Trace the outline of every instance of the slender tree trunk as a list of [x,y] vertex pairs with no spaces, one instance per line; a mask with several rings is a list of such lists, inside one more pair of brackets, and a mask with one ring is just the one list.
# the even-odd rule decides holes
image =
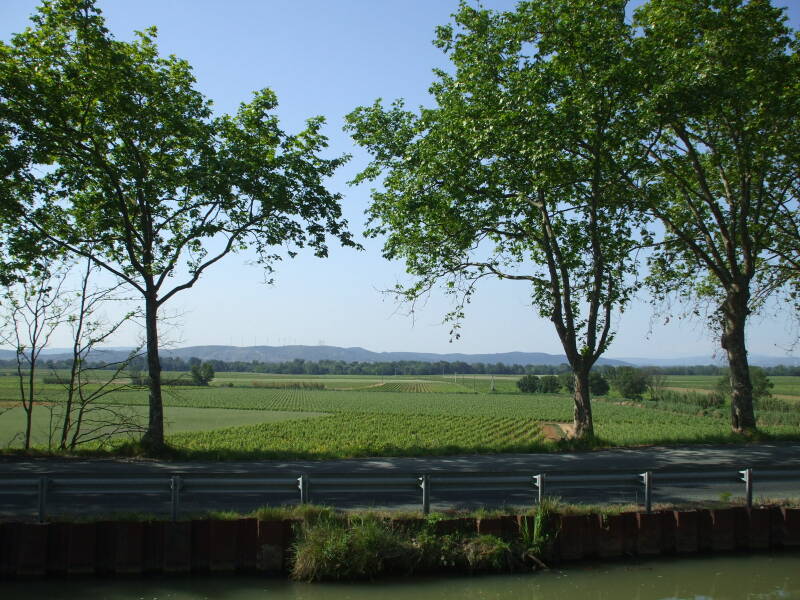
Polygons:
[[28,378],[28,399],[27,406],[25,406],[26,414],[25,450],[29,450],[31,445],[32,425],[32,412],[34,407],[35,383],[35,369],[34,346],[31,350],[30,368]]
[[163,411],[161,380],[161,370],[159,356],[157,318],[158,305],[154,292],[146,297],[145,308],[147,357],[149,380],[149,417],[147,430],[142,439],[142,443],[148,451],[158,453],[164,449]]
[[586,439],[590,438],[594,435],[593,426],[593,422],[589,384],[589,369],[582,365],[577,368],[573,368],[574,382],[574,420],[575,438],[580,439]]
[[749,312],[748,305],[749,296],[746,285],[730,291],[722,307],[723,320],[722,324],[723,332],[721,342],[722,348],[726,350],[729,364],[731,390],[732,394],[731,405],[731,422],[732,430],[737,433],[747,433],[755,431],[756,424],[753,406],[752,391],[745,339],[745,324]]

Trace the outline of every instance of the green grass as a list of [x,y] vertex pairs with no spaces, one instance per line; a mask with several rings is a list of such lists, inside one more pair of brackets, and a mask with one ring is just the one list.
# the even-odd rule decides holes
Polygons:
[[[572,398],[566,394],[528,395],[510,392],[516,377],[495,377],[495,386],[501,393],[488,393],[492,377],[438,377],[299,376],[226,373],[211,387],[179,387],[165,389],[168,440],[176,455],[188,458],[326,458],[368,456],[402,456],[471,453],[551,451],[570,447],[570,443],[548,443],[540,437],[541,422],[571,422],[573,410]],[[596,440],[587,447],[742,441],[729,433],[727,409],[702,412],[691,407],[647,406],[618,403],[612,399],[594,401]],[[144,423],[149,395],[145,389],[129,389],[107,396],[106,403],[130,407]],[[22,411],[17,406],[0,415],[0,446],[11,440],[23,425]],[[769,436],[800,439],[800,424],[781,425],[779,419],[761,428]],[[671,378],[669,385],[699,390],[714,387],[717,377]],[[36,406],[36,445],[46,446],[49,414],[46,406]],[[0,406],[16,399],[15,378],[0,376]],[[42,385],[42,399],[57,401],[63,393],[58,385]],[[775,378],[783,390],[800,389],[800,377]],[[253,382],[278,386],[312,383],[325,385],[325,389],[278,387],[253,387]]]
[[[200,432],[242,425],[251,425],[255,422],[264,423],[273,423],[291,420],[295,422],[299,419],[311,419],[322,415],[321,413],[307,412],[271,411],[259,411],[215,408],[205,409],[187,407],[167,406],[165,410],[165,430],[168,435],[181,432]],[[15,407],[0,414],[0,447],[17,448],[22,447],[22,439],[19,434],[24,423],[25,417],[22,407]],[[33,445],[40,447],[47,447],[51,425],[51,411],[53,417],[53,426],[58,427],[61,422],[57,406],[52,412],[47,406],[34,406],[32,431]],[[143,426],[147,421],[147,407],[139,405],[122,407],[128,413],[132,413]]]
[[[667,376],[666,381],[666,387],[689,391],[710,391],[716,388],[718,382],[722,376],[688,375],[684,376]],[[794,376],[770,376],[769,379],[774,385],[771,391],[773,395],[790,399],[795,399],[800,401],[800,377]]]
[[390,415],[342,413],[302,422],[265,423],[196,433],[177,434],[169,437],[169,444],[190,458],[343,458],[347,457],[439,455],[462,453],[516,452],[541,451],[544,445],[539,437],[538,422],[534,419],[452,416],[442,419],[432,419],[424,415]]

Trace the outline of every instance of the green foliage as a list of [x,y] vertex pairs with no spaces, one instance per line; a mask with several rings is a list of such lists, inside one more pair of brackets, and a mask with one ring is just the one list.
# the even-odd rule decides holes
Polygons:
[[299,537],[294,547],[293,578],[306,581],[371,579],[382,574],[408,570],[411,552],[409,543],[403,539],[383,520],[368,516],[356,516],[349,523],[341,519],[329,517],[304,522],[300,528]]
[[464,555],[471,571],[484,572],[498,572],[509,571],[512,566],[511,544],[493,535],[479,535],[465,540],[463,547]]
[[609,383],[603,375],[595,370],[589,373],[589,380],[590,392],[592,396],[605,396],[609,391],[610,387]]
[[[192,287],[204,272],[227,254],[251,248],[268,273],[279,256],[274,249],[310,246],[317,256],[326,256],[328,234],[346,245],[355,245],[341,216],[340,195],[330,193],[323,184],[347,158],[323,159],[319,154],[327,146],[322,117],[308,119],[306,128],[295,136],[281,131],[275,114],[278,99],[270,89],[258,90],[249,103],[241,103],[235,115],[213,115],[210,102],[198,90],[189,64],[173,55],[161,57],[155,44],[156,28],[137,32],[131,42],[113,38],[93,0],[45,0],[33,18],[32,26],[0,46],[0,96],[3,100],[0,139],[12,146],[2,152],[21,156],[15,176],[27,183],[23,209],[11,211],[10,246],[43,236],[53,245],[88,258],[132,287],[144,299],[147,342],[152,365],[158,362],[157,310],[175,294]],[[146,438],[155,450],[163,443],[163,423],[157,418],[162,400],[156,369],[152,369],[150,398],[154,407]]]
[[559,385],[570,393],[574,393],[575,385],[575,381],[573,372],[566,372],[558,375]]
[[539,387],[539,392],[547,394],[553,394],[558,393],[561,388],[561,385],[557,376],[552,375],[548,375],[540,378]]
[[622,397],[630,399],[641,399],[642,395],[647,391],[649,383],[649,373],[645,370],[627,366],[621,366],[614,369],[609,375],[611,385]]
[[525,555],[529,555],[541,559],[546,559],[551,556],[554,544],[558,534],[558,519],[557,510],[560,504],[558,499],[547,497],[537,507],[533,517],[523,517],[520,522],[520,533]]
[[517,386],[520,392],[525,393],[536,393],[539,389],[539,378],[535,375],[529,374],[520,378],[517,382]]
[[[433,107],[410,112],[401,101],[358,108],[347,117],[347,127],[356,142],[370,152],[374,160],[353,180],[357,183],[381,179],[381,187],[372,194],[368,235],[385,237],[384,256],[403,261],[416,282],[397,291],[411,302],[438,284],[456,299],[456,308],[448,315],[456,338],[465,309],[480,280],[488,276],[528,283],[534,310],[553,322],[571,367],[589,369],[612,340],[611,315],[626,306],[639,283],[635,276],[637,235],[649,239],[649,233],[639,231],[644,216],[631,209],[632,192],[628,176],[644,160],[639,149],[640,131],[635,110],[639,92],[634,70],[628,63],[632,36],[620,6],[588,0],[544,0],[520,3],[514,11],[492,11],[462,3],[452,24],[438,29],[437,44],[451,61],[451,69],[436,71],[439,79],[430,87]],[[591,435],[588,409],[579,412],[583,421],[578,435]]]
[[190,372],[193,384],[201,386],[208,386],[215,376],[213,365],[209,362],[204,362],[201,364],[192,364]]

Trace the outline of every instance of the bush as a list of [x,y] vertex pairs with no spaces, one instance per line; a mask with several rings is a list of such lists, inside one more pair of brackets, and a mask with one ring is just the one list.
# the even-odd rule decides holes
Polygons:
[[540,384],[540,379],[535,375],[529,374],[525,375],[518,380],[516,384],[521,393],[535,393],[539,390]]
[[201,364],[193,364],[191,367],[190,374],[194,385],[203,386],[208,386],[215,376],[213,365],[209,362],[204,362]]
[[558,375],[558,379],[560,384],[563,388],[571,393],[574,393],[574,374],[571,372],[566,372]]
[[556,393],[560,391],[561,385],[557,377],[553,375],[548,375],[540,378],[539,385],[539,391],[542,393]]
[[479,535],[465,541],[463,551],[471,571],[494,571],[509,570],[512,565],[511,547],[509,543],[493,535]]
[[589,376],[589,385],[591,396],[605,396],[609,391],[610,387],[608,381],[598,372],[592,371]]
[[401,572],[410,568],[409,560],[412,554],[410,545],[384,521],[372,516],[357,517],[349,525],[341,519],[328,517],[304,523],[294,549],[295,558],[292,573],[293,577],[304,581],[368,579],[390,572]]
[[650,376],[646,371],[632,367],[623,366],[615,368],[610,384],[622,397],[630,399],[640,400],[645,391],[648,389]]

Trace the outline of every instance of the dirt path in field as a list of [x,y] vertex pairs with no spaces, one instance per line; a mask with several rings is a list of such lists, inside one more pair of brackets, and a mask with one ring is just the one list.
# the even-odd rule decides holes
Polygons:
[[574,427],[573,423],[568,423],[551,422],[541,424],[541,431],[544,438],[549,441],[559,441],[565,439],[571,439],[574,435]]

